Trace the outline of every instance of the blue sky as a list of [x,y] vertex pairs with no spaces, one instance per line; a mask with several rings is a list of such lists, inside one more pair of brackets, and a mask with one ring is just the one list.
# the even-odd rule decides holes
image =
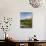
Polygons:
[[23,19],[32,18],[32,12],[21,12],[20,15],[20,19]]

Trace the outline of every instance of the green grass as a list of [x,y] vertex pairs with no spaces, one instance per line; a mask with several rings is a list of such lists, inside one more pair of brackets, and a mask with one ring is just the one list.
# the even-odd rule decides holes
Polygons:
[[27,19],[23,20],[20,20],[20,27],[23,28],[32,28],[32,19]]

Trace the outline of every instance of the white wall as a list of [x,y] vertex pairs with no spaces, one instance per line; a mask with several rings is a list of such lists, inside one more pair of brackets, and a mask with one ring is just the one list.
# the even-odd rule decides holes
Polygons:
[[44,35],[44,39],[46,39],[46,14],[45,16],[45,28]]
[[35,22],[33,32],[36,34],[38,39],[41,40],[46,40],[45,37],[46,37],[45,34],[46,34],[45,31],[45,18],[46,12],[45,14],[46,10],[45,8],[41,8],[36,11],[35,9],[34,14],[34,20],[33,18],[34,22],[33,20],[34,24]]
[[[28,0],[0,0],[0,18],[5,16],[8,17],[12,17],[13,19],[12,25],[10,31],[7,32],[10,34],[10,37],[15,37],[13,38],[15,39],[16,38],[18,40],[26,40],[30,37],[31,37],[35,34],[36,34],[38,39],[40,40],[44,40],[45,39],[44,34],[45,27],[44,29],[45,25],[45,20],[44,22],[45,18],[45,15],[44,17],[46,10],[45,8],[40,8],[42,7],[38,8],[32,8],[30,5]],[[28,11],[33,13],[33,26],[30,30],[29,28],[27,29],[21,29],[20,26],[20,12],[24,11],[22,12],[28,12]],[[3,32],[1,30],[0,35],[3,35],[1,33]],[[0,40],[1,39],[4,37],[0,36]],[[11,35],[12,35],[13,36],[11,36]]]

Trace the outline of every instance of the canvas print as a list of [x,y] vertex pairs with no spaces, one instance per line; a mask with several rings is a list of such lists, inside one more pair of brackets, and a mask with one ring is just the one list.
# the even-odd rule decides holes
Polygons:
[[20,15],[20,28],[32,28],[32,12],[21,12]]

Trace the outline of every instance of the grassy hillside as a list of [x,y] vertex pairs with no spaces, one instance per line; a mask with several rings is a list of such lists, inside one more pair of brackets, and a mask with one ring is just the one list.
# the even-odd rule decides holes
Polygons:
[[20,20],[20,27],[23,28],[32,28],[32,19],[27,19],[23,20]]

